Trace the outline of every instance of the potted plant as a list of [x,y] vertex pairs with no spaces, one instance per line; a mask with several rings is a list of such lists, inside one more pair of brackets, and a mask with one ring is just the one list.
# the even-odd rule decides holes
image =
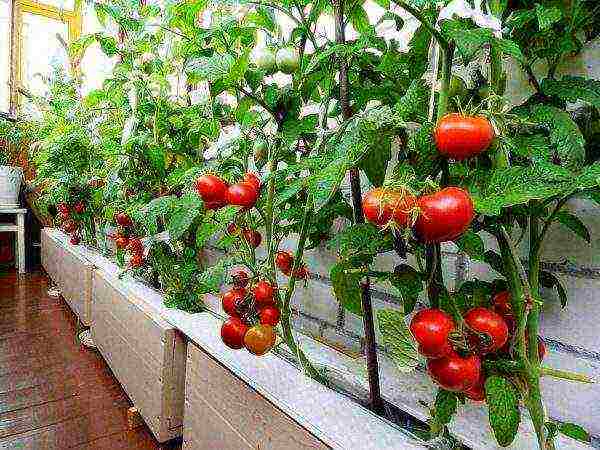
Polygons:
[[19,197],[23,176],[23,170],[19,167],[10,165],[10,151],[8,141],[1,140],[0,145],[2,151],[0,154],[0,208],[15,208],[19,206]]

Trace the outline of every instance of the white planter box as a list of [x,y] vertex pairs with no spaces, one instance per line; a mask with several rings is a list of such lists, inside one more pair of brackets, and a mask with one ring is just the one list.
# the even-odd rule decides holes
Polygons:
[[8,166],[4,166],[0,165],[0,207],[7,208],[15,208],[19,207],[19,195],[24,173],[20,167]]
[[96,271],[93,282],[92,335],[97,347],[158,441],[163,442],[181,436],[183,422],[186,344],[181,334],[172,326],[168,324],[152,306],[144,302],[141,296],[132,295],[131,289],[135,287],[135,283],[118,280],[116,266],[113,270],[107,271],[100,269]]
[[59,288],[63,297],[83,325],[87,326],[91,325],[92,281],[94,270],[94,264],[88,259],[84,247],[69,244],[67,236],[58,230],[50,228],[44,228],[41,233],[41,255],[42,265],[50,277]]
[[221,450],[264,449],[294,450],[299,449],[326,449],[330,448],[289,417],[207,354],[191,343],[188,347],[188,360],[186,382],[186,392],[184,432],[184,449],[217,449]]

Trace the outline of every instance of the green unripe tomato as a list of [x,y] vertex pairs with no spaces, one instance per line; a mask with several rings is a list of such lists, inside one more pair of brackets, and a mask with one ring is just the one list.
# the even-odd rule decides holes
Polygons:
[[267,144],[265,140],[261,138],[257,138],[253,145],[253,153],[255,161],[261,161],[266,159],[267,155]]
[[277,51],[276,57],[276,61],[277,67],[280,71],[286,74],[291,74],[297,71],[299,67],[299,55],[296,49],[292,47],[283,47]]
[[269,74],[274,73],[276,69],[276,59],[275,50],[268,48],[262,48],[253,50],[252,61],[259,69],[264,71]]

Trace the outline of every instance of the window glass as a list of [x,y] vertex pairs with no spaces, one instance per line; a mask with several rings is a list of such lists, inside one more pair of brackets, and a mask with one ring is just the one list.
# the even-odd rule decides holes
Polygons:
[[75,7],[75,0],[46,0],[40,1],[38,0],[40,4],[45,5],[51,6],[56,8],[64,10],[73,11]]
[[62,38],[63,42],[68,42],[68,25],[64,22],[34,14],[24,13],[23,17],[22,40],[22,84],[28,91],[35,95],[44,95],[47,91],[47,80],[57,67],[63,67],[66,72],[68,68],[68,61],[66,51],[59,38]]
[[9,85],[10,77],[10,38],[9,40],[11,24],[11,5],[9,0],[0,0],[0,36],[3,36],[0,39],[0,111],[4,112],[8,112],[10,103],[10,89]]
[[[109,57],[102,52],[100,45],[96,42],[91,45],[86,51],[81,63],[81,67],[83,74],[83,83],[82,90],[85,95],[92,90],[101,88],[104,81],[112,72],[114,65],[118,58],[116,57]],[[83,22],[83,30],[84,34],[95,33],[111,34],[116,36],[117,32],[117,25],[113,22],[108,22],[105,27],[99,22],[92,4],[85,4],[82,18]]]

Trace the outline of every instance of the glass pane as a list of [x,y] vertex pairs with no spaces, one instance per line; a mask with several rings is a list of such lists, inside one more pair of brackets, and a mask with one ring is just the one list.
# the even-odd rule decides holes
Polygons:
[[10,42],[11,12],[10,0],[0,0],[0,36],[3,36],[0,40],[0,111],[8,112],[10,100],[10,90],[9,86],[10,76]]
[[[103,82],[112,72],[115,63],[118,59],[116,56],[111,58],[105,55],[102,51],[98,43],[93,43],[86,51],[80,65],[83,75],[83,83],[82,90],[84,94],[88,94],[91,90],[101,88]],[[107,33],[116,36],[118,29],[115,23],[111,21],[107,21],[107,27],[102,26],[99,22],[92,4],[85,4],[83,16],[83,29],[86,34],[100,32]]]
[[44,95],[47,91],[46,82],[56,68],[61,67],[66,71],[68,67],[68,61],[66,52],[58,37],[59,36],[68,43],[68,24],[49,18],[28,13],[24,13],[23,18],[23,38],[22,47],[23,51],[22,64],[22,85],[34,95]]

